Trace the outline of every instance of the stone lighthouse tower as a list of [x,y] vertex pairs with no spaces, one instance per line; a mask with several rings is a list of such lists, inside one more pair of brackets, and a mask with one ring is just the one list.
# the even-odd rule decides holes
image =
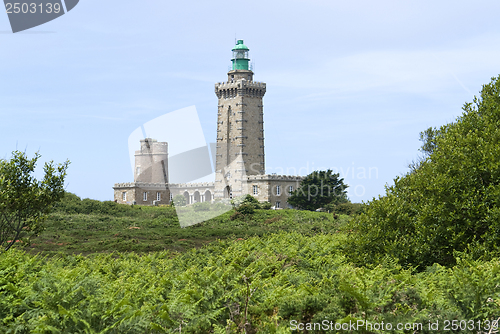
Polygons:
[[239,40],[233,49],[232,68],[228,73],[228,81],[215,84],[215,92],[218,98],[218,108],[216,165],[215,198],[228,198],[240,196],[247,193],[247,186],[248,176],[255,175],[264,175],[265,169],[263,115],[263,97],[266,91],[266,84],[252,81],[254,73],[249,69],[248,47],[244,45],[243,40]]

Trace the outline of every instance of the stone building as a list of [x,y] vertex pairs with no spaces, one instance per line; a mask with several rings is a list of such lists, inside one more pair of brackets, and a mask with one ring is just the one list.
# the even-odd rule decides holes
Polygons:
[[[266,92],[266,83],[253,81],[254,72],[249,68],[249,49],[244,45],[242,40],[238,40],[236,45],[233,49],[232,68],[228,73],[227,81],[215,84],[215,93],[218,99],[215,175],[215,182],[205,183],[168,184],[168,143],[159,143],[152,139],[141,140],[141,151],[136,152],[135,160],[134,182],[114,185],[115,201],[122,203],[133,203],[151,205],[168,203],[175,195],[184,195],[188,204],[242,196],[250,194],[262,202],[269,201],[277,208],[289,207],[287,201],[289,194],[299,186],[302,176],[265,175],[265,160],[263,98]],[[148,196],[155,195],[156,190],[157,202],[150,201]],[[153,157],[147,156],[151,152]]]
[[157,204],[169,204],[171,199],[168,183],[168,144],[163,142],[158,142],[152,138],[147,138],[140,141],[141,143],[140,150],[135,152],[134,182],[126,183],[119,183],[114,185],[114,200],[119,203],[151,205]]

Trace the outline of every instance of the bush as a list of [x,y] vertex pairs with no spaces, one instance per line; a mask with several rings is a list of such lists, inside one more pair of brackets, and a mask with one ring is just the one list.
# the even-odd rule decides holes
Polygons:
[[255,210],[254,206],[251,204],[243,204],[241,205],[235,209],[236,211],[244,215],[250,215],[254,214]]
[[97,213],[101,213],[102,203],[99,201],[86,198],[81,201],[80,213],[86,214]]
[[210,209],[211,203],[209,202],[199,202],[201,203],[197,203],[193,204],[193,207],[194,211],[209,211]]
[[266,210],[270,210],[272,208],[272,204],[269,202],[262,202],[264,203],[260,203],[260,208]]
[[173,204],[175,206],[182,207],[187,205],[186,198],[182,195],[177,195],[173,197],[172,205]]
[[74,194],[66,191],[62,199],[54,206],[54,210],[56,211],[68,213],[68,214],[72,214],[79,213],[79,209],[81,204],[81,198]]
[[55,211],[56,211],[68,214],[102,214],[115,216],[119,217],[124,216],[131,215],[134,210],[131,206],[116,203],[113,201],[101,201],[89,199],[85,199],[81,200],[78,196],[72,193],[66,192],[63,198],[55,207]]
[[358,215],[362,213],[364,205],[361,203],[356,203],[346,202],[348,203],[334,204],[330,204],[325,207],[325,209],[331,213],[337,214],[348,215]]
[[247,194],[244,198],[244,199],[241,204],[247,204],[252,206],[256,209],[260,209],[260,204],[258,200],[254,197],[249,194]]

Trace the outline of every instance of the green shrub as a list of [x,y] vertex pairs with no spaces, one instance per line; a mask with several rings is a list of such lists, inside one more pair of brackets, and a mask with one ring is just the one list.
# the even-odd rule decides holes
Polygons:
[[255,210],[254,205],[250,204],[243,204],[239,206],[234,210],[244,215],[251,215],[255,213]]
[[264,202],[260,203],[260,208],[265,210],[269,210],[271,209],[273,205],[269,202]]
[[173,197],[172,205],[173,204],[175,206],[182,207],[187,205],[186,198],[182,195],[177,195]]
[[60,212],[62,212],[70,214],[80,213],[81,199],[81,198],[74,194],[73,193],[65,192],[65,193],[62,199],[54,206],[54,210]]
[[197,203],[193,204],[193,207],[194,211],[209,211],[211,206],[211,203],[209,202],[199,202],[201,203]]
[[364,205],[361,203],[356,203],[346,202],[348,203],[332,204],[328,204],[325,208],[325,210],[329,211],[330,213],[346,215],[358,215],[362,213]]
[[66,192],[63,198],[55,207],[55,211],[68,214],[99,214],[110,215],[120,217],[134,214],[134,209],[129,205],[119,204],[112,201],[101,201],[89,199],[85,199],[81,200],[77,195],[67,192]]
[[244,204],[252,205],[255,209],[260,209],[260,204],[258,200],[254,197],[249,194],[248,194],[246,195],[245,195],[244,199],[241,204],[243,205]]

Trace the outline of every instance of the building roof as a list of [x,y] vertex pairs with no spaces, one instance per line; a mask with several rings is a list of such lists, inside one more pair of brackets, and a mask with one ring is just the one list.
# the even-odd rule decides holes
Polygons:
[[241,50],[247,50],[247,51],[249,50],[247,46],[243,44],[243,40],[237,40],[237,44],[236,45],[232,50],[232,51]]

